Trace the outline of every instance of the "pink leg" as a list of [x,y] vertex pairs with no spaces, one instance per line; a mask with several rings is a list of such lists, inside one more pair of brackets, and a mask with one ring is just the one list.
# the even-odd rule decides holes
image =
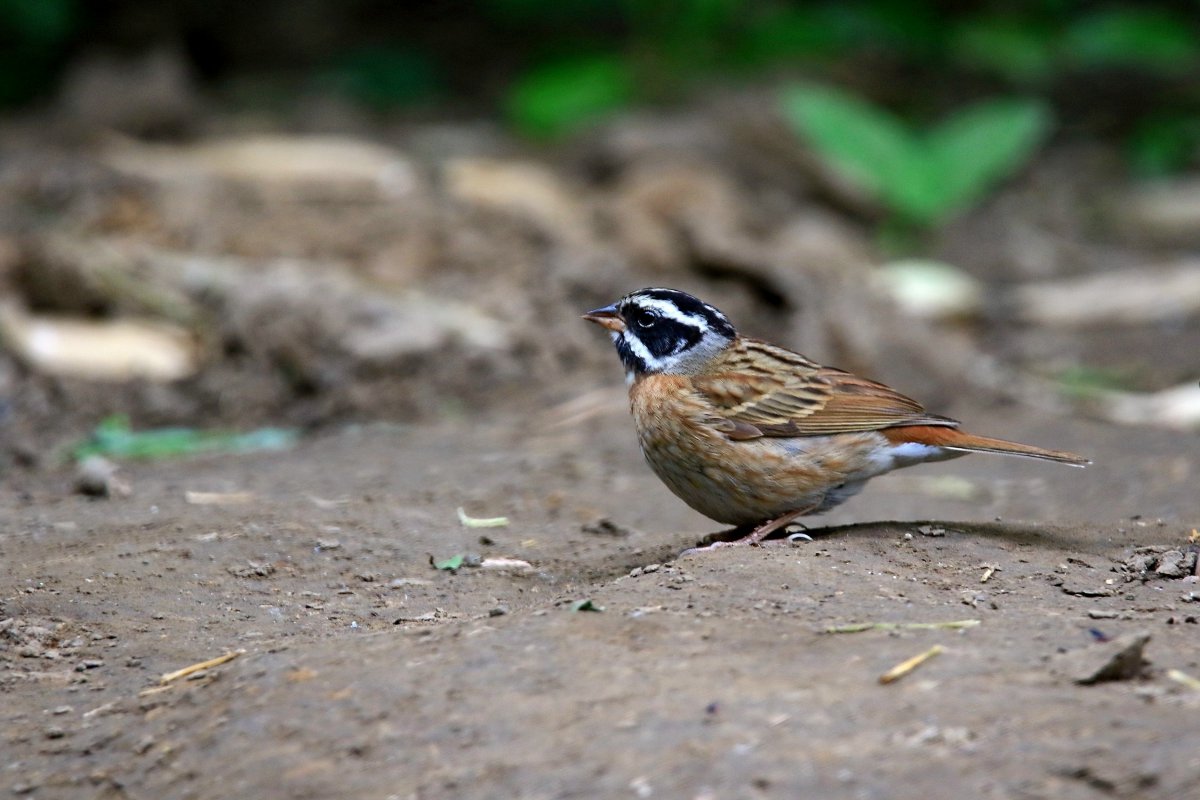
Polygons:
[[799,517],[811,512],[815,506],[810,506],[788,512],[777,518],[763,522],[741,538],[730,541],[717,541],[702,547],[690,548],[682,553],[686,554],[711,551],[722,547],[750,545],[755,546],[772,533],[784,527]]

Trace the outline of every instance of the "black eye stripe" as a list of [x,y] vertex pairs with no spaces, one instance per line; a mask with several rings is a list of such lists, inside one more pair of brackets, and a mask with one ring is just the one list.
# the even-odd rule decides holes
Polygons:
[[704,320],[710,328],[724,336],[731,337],[736,336],[736,331],[724,314],[710,305],[687,293],[671,289],[653,288],[639,291],[631,294],[625,300],[631,305],[636,306],[638,298],[645,298],[670,303],[684,315]]
[[689,353],[715,334],[715,339],[707,347],[720,347],[720,339],[731,340],[736,337],[736,331],[726,317],[717,309],[686,293],[668,289],[646,289],[627,295],[616,303],[617,312],[625,324],[625,330],[615,337],[617,350],[627,370],[633,374],[652,372],[669,372],[685,368],[690,361]]

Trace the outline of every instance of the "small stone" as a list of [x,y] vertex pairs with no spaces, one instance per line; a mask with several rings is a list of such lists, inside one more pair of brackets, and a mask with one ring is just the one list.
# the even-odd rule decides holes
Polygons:
[[1157,575],[1169,578],[1181,578],[1185,573],[1185,554],[1180,550],[1173,549],[1162,553],[1154,570]]
[[1122,635],[1110,641],[1080,648],[1058,655],[1054,660],[1053,669],[1079,685],[1089,685],[1106,681],[1125,680],[1139,677],[1149,665],[1143,654],[1144,649],[1151,637],[1149,633],[1139,632]]
[[629,574],[629,577],[634,578],[641,576],[644,572],[644,568],[639,566],[632,569]]
[[71,713],[73,711],[73,707],[68,705],[62,705],[50,710],[51,715],[62,715]]
[[66,733],[65,729],[59,726],[49,726],[42,732],[46,739],[60,739],[65,737]]
[[661,567],[661,565],[657,563],[649,564],[643,567],[643,572],[647,574],[657,572]]
[[129,486],[116,476],[118,465],[100,455],[90,455],[78,463],[76,470],[76,492],[95,497],[128,496],[131,492]]
[[1092,609],[1087,611],[1087,616],[1092,619],[1114,619],[1118,617],[1118,612],[1105,610]]
[[489,610],[488,615],[490,617],[497,617],[507,615],[509,612],[509,608],[505,605],[499,605]]
[[917,532],[923,536],[930,537],[943,537],[946,535],[947,531],[945,527],[938,525],[922,525],[917,528]]
[[481,555],[477,553],[468,553],[463,556],[462,566],[465,567],[476,568],[481,566],[483,562],[483,559]]
[[1060,588],[1066,594],[1083,597],[1104,597],[1114,595],[1114,590],[1110,588],[1098,587],[1086,584],[1072,583],[1064,583]]
[[232,575],[239,578],[262,577],[267,577],[273,574],[276,570],[274,564],[267,562],[261,562],[248,561],[245,567],[230,567],[228,570]]
[[28,658],[35,658],[40,657],[46,653],[45,648],[35,642],[28,642],[16,648],[15,652],[19,657]]

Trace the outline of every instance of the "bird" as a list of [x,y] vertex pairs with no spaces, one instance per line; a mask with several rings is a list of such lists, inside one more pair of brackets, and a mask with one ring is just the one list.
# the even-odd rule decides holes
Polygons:
[[800,517],[827,512],[860,492],[868,480],[900,468],[950,459],[977,452],[1021,456],[1083,467],[1092,462],[1077,454],[967,433],[956,420],[927,412],[921,404],[886,385],[817,362],[781,346],[739,334],[724,312],[686,292],[667,288],[643,288],[582,316],[607,330],[625,369],[631,411],[640,448],[651,469],[677,497],[706,517],[733,527],[732,537],[712,542],[706,549],[729,545],[754,545]]

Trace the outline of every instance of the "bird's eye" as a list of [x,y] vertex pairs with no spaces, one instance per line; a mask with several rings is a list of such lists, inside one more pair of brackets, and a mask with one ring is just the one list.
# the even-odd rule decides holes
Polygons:
[[649,312],[640,309],[635,311],[632,316],[634,323],[640,328],[647,329],[653,327],[658,321],[657,316]]

